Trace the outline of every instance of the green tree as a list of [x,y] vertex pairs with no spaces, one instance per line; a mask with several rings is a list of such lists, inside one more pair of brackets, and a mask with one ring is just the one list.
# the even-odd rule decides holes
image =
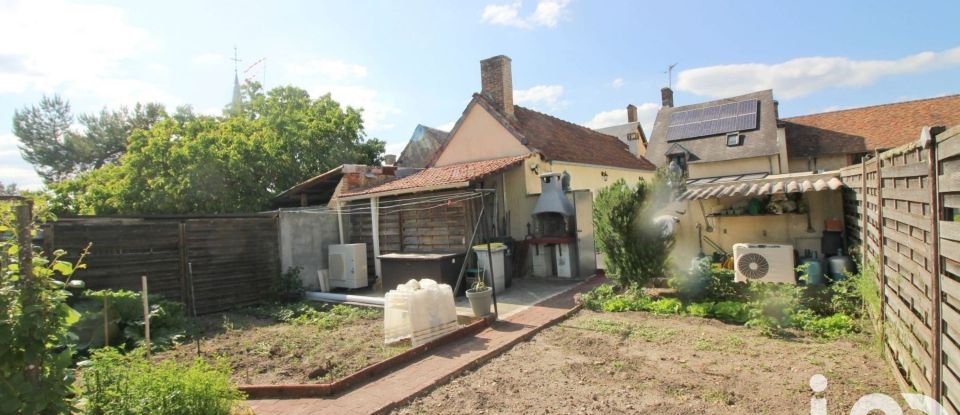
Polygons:
[[174,116],[153,124],[149,129],[136,130],[130,136],[127,150],[117,165],[107,165],[51,187],[56,195],[55,205],[59,212],[93,214],[211,213],[246,212],[268,208],[274,195],[308,178],[344,163],[376,163],[383,153],[383,141],[365,138],[360,110],[341,106],[328,95],[312,98],[302,89],[286,86],[264,93],[258,83],[244,85],[242,102],[227,117],[197,116],[188,108],[179,108]]
[[621,178],[609,187],[599,190],[594,201],[593,213],[594,233],[598,249],[604,254],[606,267],[609,276],[621,286],[640,287],[653,278],[666,276],[669,265],[669,256],[674,244],[673,237],[664,236],[662,230],[653,220],[654,215],[660,206],[656,201],[661,199],[660,195],[667,190],[660,184],[660,180],[655,180],[653,184],[649,184],[642,180],[635,186],[630,186]]
[[33,164],[38,174],[48,183],[57,182],[83,172],[116,162],[126,149],[128,138],[133,131],[139,129],[148,129],[155,123],[167,117],[164,107],[157,103],[136,104],[132,110],[125,107],[115,110],[104,109],[98,114],[83,114],[76,119],[82,127],[82,132],[70,130],[74,119],[69,102],[56,95],[52,97],[44,96],[38,105],[16,110],[13,119],[14,133],[21,141],[20,149],[24,159]]
[[19,190],[16,183],[12,183],[5,186],[1,181],[0,183],[0,196],[10,196],[19,194]]

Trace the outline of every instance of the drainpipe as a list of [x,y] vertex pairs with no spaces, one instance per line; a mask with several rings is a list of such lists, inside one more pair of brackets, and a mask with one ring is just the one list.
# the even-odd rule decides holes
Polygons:
[[339,244],[346,244],[344,233],[343,219],[342,212],[342,202],[338,200],[337,205],[338,224],[339,236]]
[[374,257],[375,273],[378,278],[381,276],[381,262],[379,258],[380,254],[379,220],[379,197],[373,197],[370,199],[371,211],[372,237],[373,237],[373,253]]

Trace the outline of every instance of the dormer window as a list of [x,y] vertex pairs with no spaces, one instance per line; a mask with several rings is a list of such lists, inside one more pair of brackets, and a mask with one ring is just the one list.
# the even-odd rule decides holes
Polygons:
[[732,132],[726,134],[727,146],[729,147],[742,145],[742,135],[738,132]]

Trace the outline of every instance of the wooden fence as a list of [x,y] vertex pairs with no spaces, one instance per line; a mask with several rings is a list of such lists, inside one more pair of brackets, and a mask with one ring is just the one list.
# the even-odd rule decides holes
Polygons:
[[883,329],[885,350],[891,359],[898,381],[940,401],[952,413],[960,413],[960,281],[960,126],[940,133],[927,143],[910,144],[879,154],[859,164],[841,170],[841,179],[845,185],[844,209],[849,243],[861,247],[864,260],[875,263],[882,301],[879,314],[873,317]]
[[86,261],[88,267],[76,274],[91,289],[121,289],[140,290],[140,275],[148,276],[151,293],[182,301],[192,313],[205,314],[256,303],[262,299],[270,284],[270,280],[279,272],[278,227],[276,214],[263,215],[180,218],[176,217],[134,218],[68,218],[44,226],[43,243],[45,250],[63,249],[69,253],[65,260],[74,260],[89,242],[93,244]]

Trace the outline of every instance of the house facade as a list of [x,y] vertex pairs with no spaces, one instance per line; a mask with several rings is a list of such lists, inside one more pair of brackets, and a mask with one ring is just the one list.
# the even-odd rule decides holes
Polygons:
[[734,243],[771,243],[792,245],[800,255],[816,252],[821,257],[836,254],[834,246],[824,241],[843,218],[841,184],[836,170],[859,161],[868,154],[901,145],[916,138],[923,126],[950,125],[960,122],[960,95],[780,119],[777,101],[770,90],[678,107],[674,107],[672,90],[663,88],[663,104],[652,131],[646,157],[657,166],[675,166],[684,173],[686,186],[678,195],[678,201],[666,210],[680,216],[675,254],[680,266],[687,259],[721,250],[731,254]]

